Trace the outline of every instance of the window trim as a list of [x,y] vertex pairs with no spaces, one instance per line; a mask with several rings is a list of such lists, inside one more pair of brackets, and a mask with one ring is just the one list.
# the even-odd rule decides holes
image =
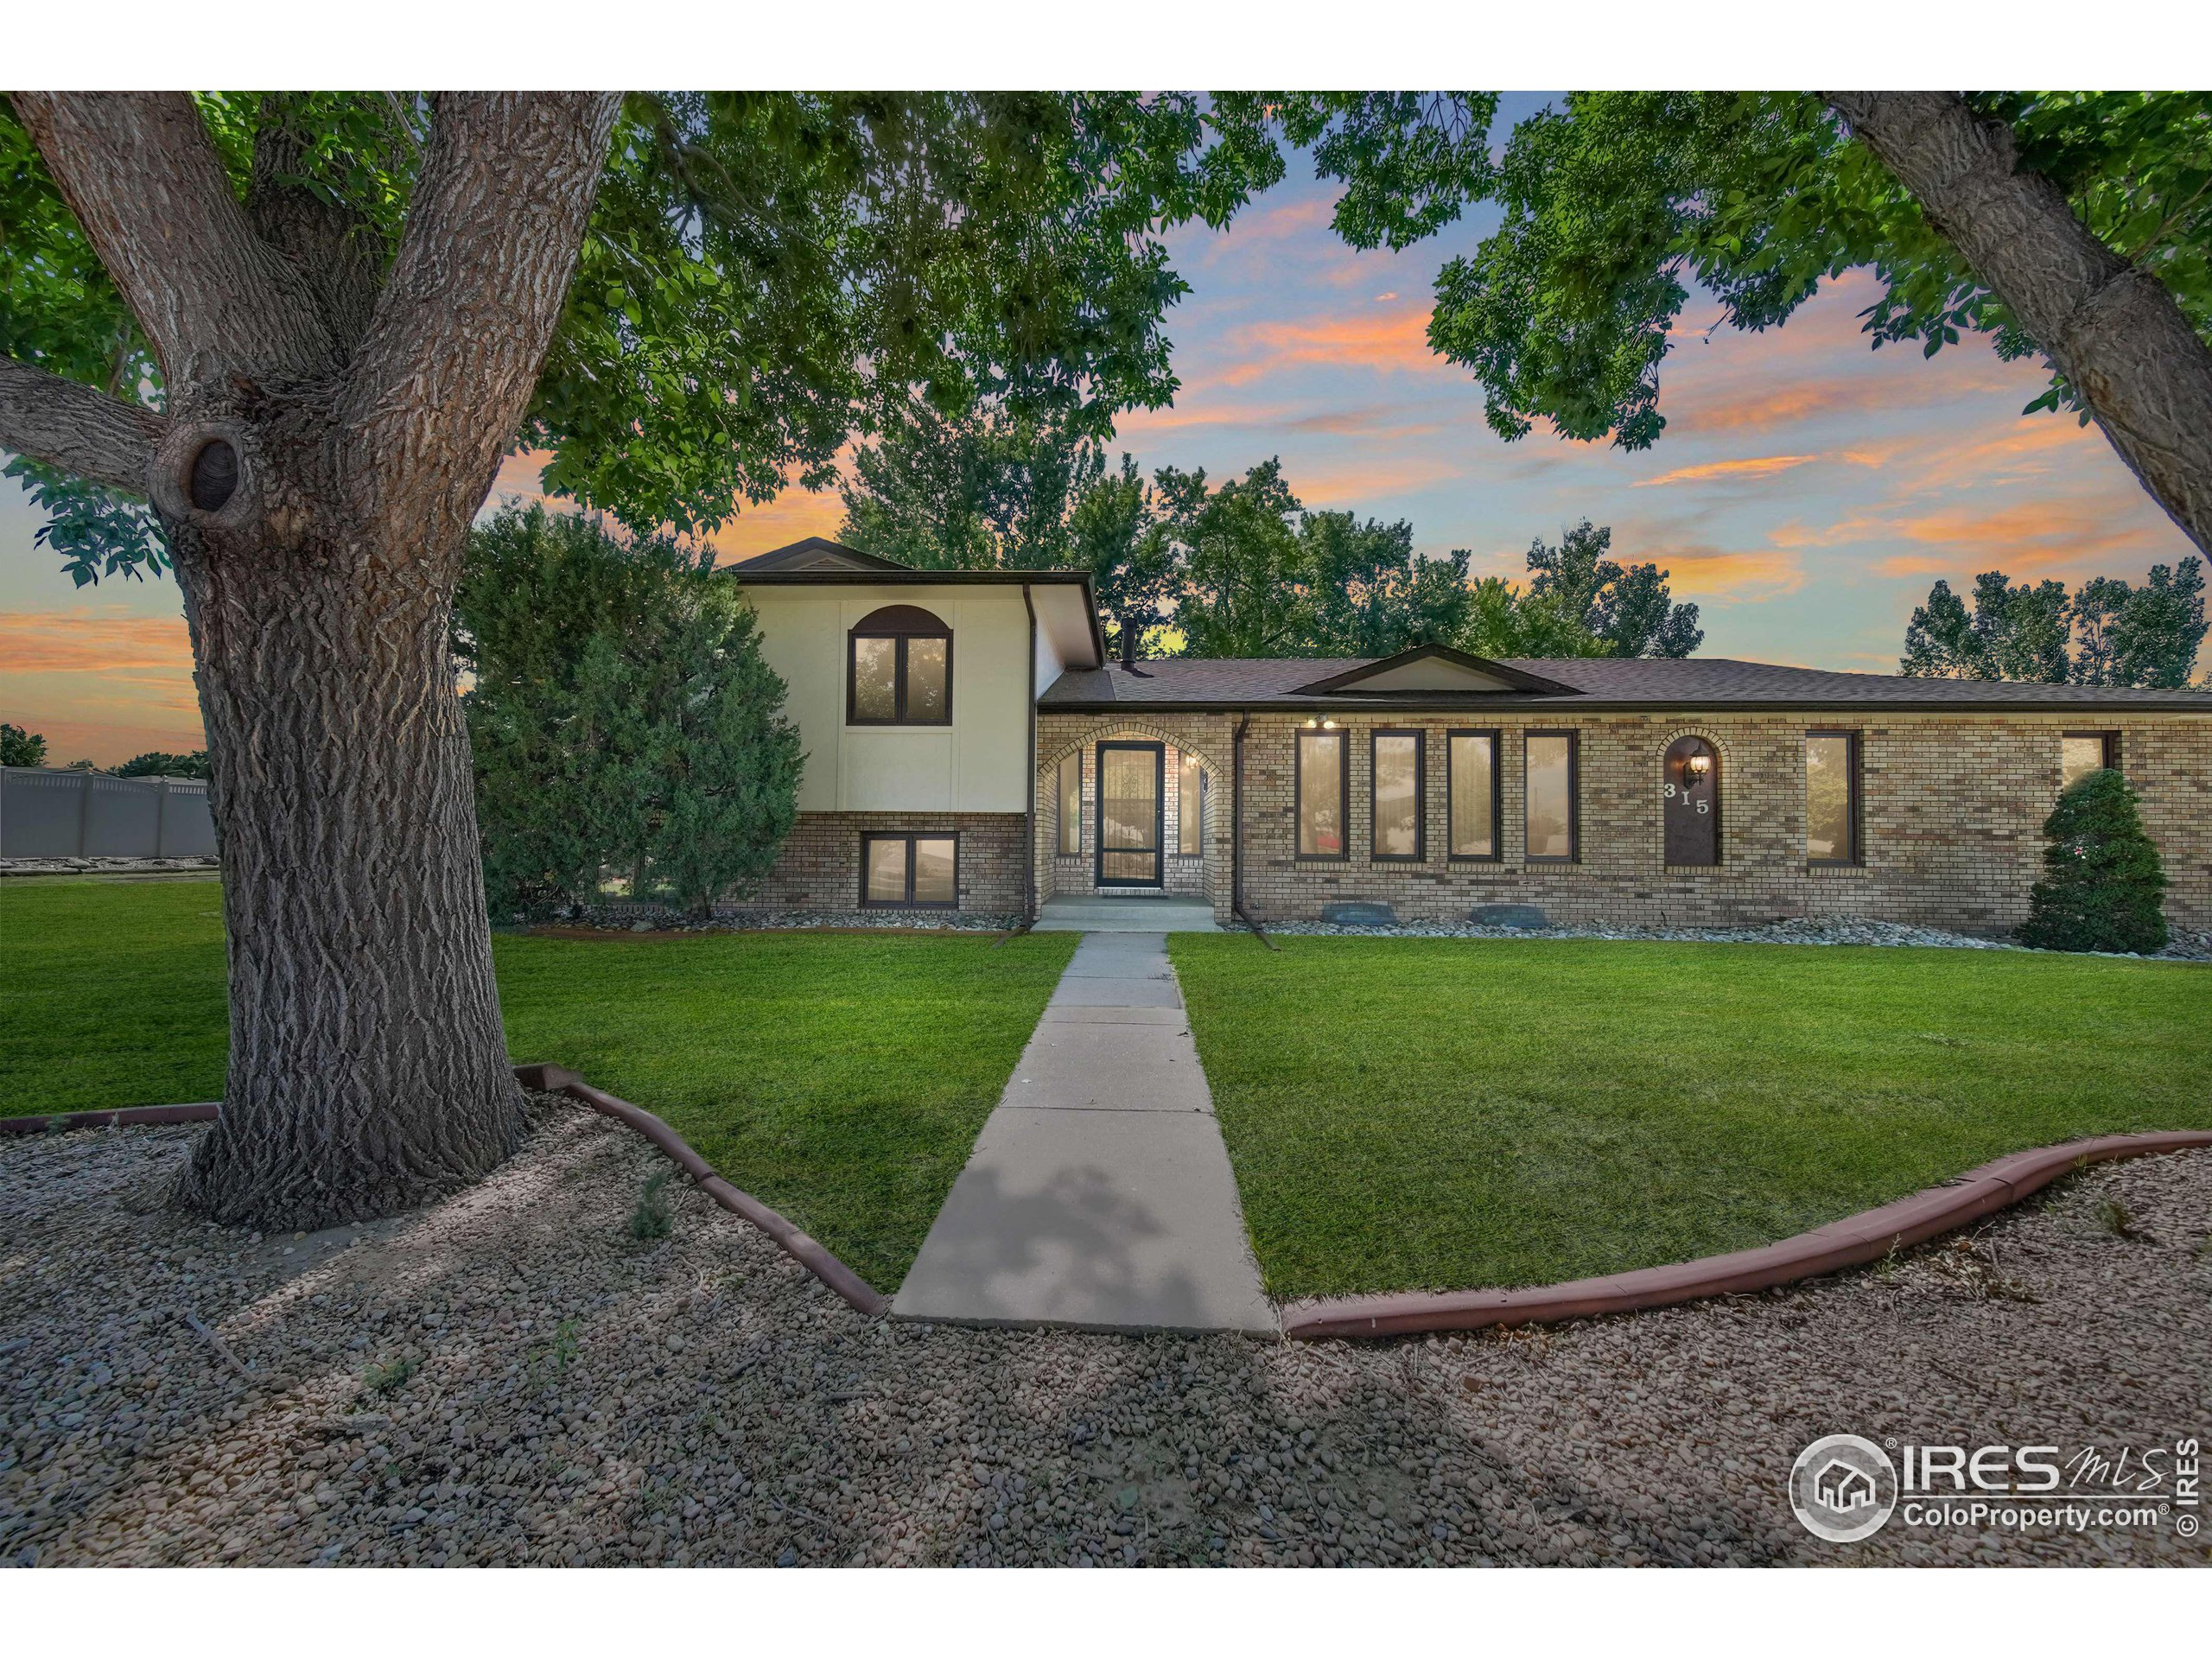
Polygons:
[[[1532,729],[1523,733],[1523,863],[1560,867],[1580,863],[1580,734],[1577,729]],[[1540,738],[1564,738],[1567,744],[1568,826],[1569,851],[1567,855],[1537,855],[1529,852],[1528,822],[1529,798],[1529,741]]]
[[[1405,864],[1427,862],[1426,832],[1427,780],[1426,772],[1426,728],[1377,727],[1370,728],[1370,861]],[[1380,852],[1379,793],[1376,785],[1376,759],[1380,741],[1385,738],[1409,738],[1414,741],[1415,762],[1414,849],[1410,855]]]
[[[920,830],[908,831],[864,831],[861,834],[858,883],[860,908],[872,910],[919,910],[950,912],[959,909],[961,856],[958,830]],[[947,902],[918,901],[914,899],[917,860],[913,843],[922,840],[950,840],[953,846],[953,898]],[[873,900],[868,894],[868,852],[871,842],[893,841],[906,842],[905,897],[902,900]]]
[[[1194,750],[1179,748],[1179,811],[1177,847],[1172,856],[1185,859],[1202,859],[1205,853],[1204,818],[1207,784],[1205,765]],[[1195,773],[1197,786],[1195,791],[1185,788],[1185,768]],[[1195,797],[1197,810],[1194,821],[1185,810]],[[1195,840],[1195,848],[1185,850],[1185,839]],[[1195,836],[1186,837],[1185,831],[1195,828]]]
[[[846,725],[864,728],[907,727],[941,728],[953,724],[954,640],[950,626],[921,607],[900,605],[879,607],[847,631]],[[894,715],[887,719],[859,716],[856,702],[857,644],[862,639],[889,639],[895,642],[893,673]],[[944,645],[944,711],[942,718],[923,719],[907,717],[909,641],[917,639],[941,639]],[[896,613],[891,621],[880,621],[888,613]],[[918,619],[928,618],[927,626]]]
[[[1056,771],[1054,779],[1056,823],[1055,857],[1080,859],[1082,854],[1082,760],[1084,750],[1079,747],[1063,757]],[[1069,847],[1069,823],[1063,779],[1066,769],[1071,762],[1076,768],[1075,809],[1072,827],[1075,832],[1073,848]]]
[[[1300,727],[1294,729],[1294,754],[1293,836],[1294,861],[1336,864],[1350,861],[1349,810],[1349,730],[1344,728]],[[1338,805],[1342,850],[1335,854],[1303,852],[1303,771],[1306,739],[1335,739],[1340,745]]]
[[2060,762],[2061,788],[2063,791],[2064,743],[2067,739],[2094,738],[2100,741],[2102,756],[2101,770],[2120,770],[2120,732],[2115,729],[2062,731]]
[[[1446,731],[1446,834],[1447,861],[1466,864],[1497,864],[1503,862],[1502,732],[1497,728],[1453,728]],[[1459,841],[1454,817],[1453,739],[1478,737],[1490,739],[1491,806],[1490,837],[1493,851],[1490,854],[1460,854],[1455,850]]]
[[1808,868],[1853,868],[1863,867],[1865,860],[1863,764],[1862,734],[1858,728],[1808,728],[1804,734],[1808,741],[1816,737],[1843,738],[1847,741],[1847,818],[1851,837],[1850,855],[1844,858],[1816,858],[1810,854],[1809,787],[1807,780],[1808,819],[1805,829],[1806,861]]

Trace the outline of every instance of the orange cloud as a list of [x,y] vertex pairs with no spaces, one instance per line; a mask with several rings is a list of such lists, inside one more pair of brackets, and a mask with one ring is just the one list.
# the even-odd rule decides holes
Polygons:
[[1796,558],[1779,549],[1729,550],[1706,543],[1633,548],[1633,562],[1653,562],[1669,573],[1671,589],[1679,595],[1729,599],[1751,597],[1748,588],[1762,599],[1796,591],[1805,584],[1805,573]]
[[743,506],[737,516],[705,537],[716,552],[718,563],[728,563],[816,535],[834,538],[843,517],[842,498],[836,491],[815,492],[791,489],[765,505]]
[[135,671],[162,670],[190,673],[192,660],[188,633],[183,618],[41,612],[0,613],[0,674],[16,675],[89,673],[111,676]]
[[1212,377],[1225,384],[1242,385],[1301,364],[1363,368],[1380,372],[1461,372],[1433,353],[1427,340],[1429,310],[1404,308],[1382,315],[1366,314],[1296,322],[1262,322],[1236,331],[1231,345],[1246,353]]
[[1393,492],[1412,490],[1462,476],[1462,469],[1451,461],[1437,457],[1402,455],[1375,462],[1351,461],[1341,466],[1287,470],[1288,482],[1301,503],[1308,506],[1354,507],[1378,516],[1391,517],[1396,512],[1383,499]]
[[1645,487],[1727,479],[1765,479],[1824,458],[1817,454],[1791,454],[1720,461],[1684,467],[1649,479],[1637,480],[1630,487]]

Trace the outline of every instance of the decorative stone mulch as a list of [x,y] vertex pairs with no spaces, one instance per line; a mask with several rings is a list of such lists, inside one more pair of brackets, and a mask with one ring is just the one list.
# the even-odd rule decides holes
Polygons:
[[[2011,940],[1974,936],[1864,918],[1838,917],[1782,920],[1764,925],[1737,928],[1677,928],[1596,925],[1554,925],[1539,929],[1514,929],[1465,923],[1408,922],[1386,925],[1358,925],[1307,922],[1262,923],[1270,935],[1548,939],[1593,939],[1836,945],[1908,946],[2015,951],[2029,949]],[[2173,929],[2166,949],[2155,959],[2212,961],[2212,932]]]
[[791,930],[881,930],[1001,931],[1020,927],[1021,918],[993,913],[893,911],[861,911],[721,912],[704,920],[673,912],[640,906],[637,909],[587,909],[555,918],[553,925],[613,932],[786,931]]
[[534,1139],[493,1177],[444,1205],[397,1220],[304,1238],[243,1236],[151,1208],[194,1130],[112,1129],[0,1142],[0,1558],[12,1563],[1333,1563],[2196,1562],[2208,1553],[2164,1529],[2015,1536],[1888,1529],[1857,1547],[1819,1544],[1789,1514],[1783,1479],[1802,1446],[1834,1431],[1914,1440],[2146,1446],[2204,1429],[2203,1377],[2212,1374],[2212,1154],[2162,1157],[2092,1170],[1965,1240],[1942,1242],[1884,1267],[1785,1291],[1551,1330],[1351,1345],[980,1331],[899,1325],[857,1315],[754,1231],[688,1188],[671,1186],[672,1234],[640,1241],[628,1226],[645,1179],[668,1166],[627,1130],[564,1102],[540,1099]]

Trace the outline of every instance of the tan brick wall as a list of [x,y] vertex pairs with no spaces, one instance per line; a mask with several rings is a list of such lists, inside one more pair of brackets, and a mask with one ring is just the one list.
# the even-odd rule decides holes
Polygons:
[[866,813],[801,813],[761,893],[747,904],[749,908],[851,911],[860,908],[860,847],[863,833],[955,833],[958,838],[957,876],[959,911],[996,915],[1018,916],[1023,909],[1022,847],[1026,819],[1020,814]]
[[[1331,900],[1386,900],[1406,919],[1459,919],[1476,902],[1535,902],[1559,920],[1685,925],[1747,925],[1792,915],[1854,914],[1993,934],[2022,921],[2041,855],[2041,825],[2056,796],[2061,734],[2102,727],[2121,733],[2121,767],[2138,791],[2169,875],[2168,915],[2178,926],[2212,927],[2212,719],[2199,716],[2088,721],[2078,715],[1688,715],[1661,714],[1565,718],[1339,716],[1350,739],[1351,856],[1340,861],[1294,857],[1293,736],[1302,717],[1255,715],[1246,736],[1244,897],[1259,920],[1314,919]],[[1215,772],[1203,888],[1227,919],[1231,715],[1156,715],[1137,718],[1046,714],[1039,721],[1039,853],[1042,891],[1090,891],[1096,742],[1125,735],[1195,749]],[[1862,759],[1863,863],[1849,869],[1812,868],[1804,855],[1803,734],[1810,728],[1857,730]],[[1721,864],[1713,869],[1668,869],[1662,861],[1661,756],[1685,732],[1707,737],[1721,754]],[[1370,728],[1376,725],[1427,731],[1426,859],[1414,865],[1370,861]],[[1523,736],[1528,730],[1574,729],[1580,735],[1580,861],[1569,867],[1523,862]],[[1494,727],[1501,730],[1502,860],[1494,865],[1447,861],[1445,736],[1448,729]],[[1084,753],[1085,849],[1082,859],[1056,858],[1052,783],[1058,755],[1080,745]]]

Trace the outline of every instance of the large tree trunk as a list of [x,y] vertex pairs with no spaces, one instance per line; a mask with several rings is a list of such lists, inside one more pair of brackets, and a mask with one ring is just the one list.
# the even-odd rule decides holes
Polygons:
[[0,443],[150,497],[167,532],[192,634],[224,868],[232,1044],[224,1101],[179,1187],[184,1203],[221,1221],[296,1229],[385,1214],[448,1192],[483,1174],[513,1149],[524,1119],[496,1000],[474,810],[472,770],[448,646],[448,613],[468,526],[518,429],[559,317],[616,110],[611,94],[442,95],[388,275],[363,226],[299,195],[300,112],[278,98],[264,109],[252,185],[241,203],[189,99],[159,94],[16,94],[13,105],[162,360],[168,405],[158,417],[20,363],[0,368]]
[[512,1152],[524,1121],[497,1003],[480,874],[469,754],[448,649],[448,599],[460,546],[385,548],[373,536],[302,536],[240,547],[178,525],[171,541],[192,632],[213,773],[211,797],[221,830],[232,1046],[221,1116],[196,1147],[179,1196],[214,1219],[293,1230],[387,1214],[466,1185]]
[[1832,92],[1820,94],[1911,192],[1931,225],[1957,249],[1978,277],[2003,299],[2056,368],[2074,385],[2124,462],[2199,549],[2212,554],[2212,355],[2163,283],[2113,251],[2082,224],[2056,182],[2019,163],[2011,132],[2003,124],[1980,120],[1956,92]]

